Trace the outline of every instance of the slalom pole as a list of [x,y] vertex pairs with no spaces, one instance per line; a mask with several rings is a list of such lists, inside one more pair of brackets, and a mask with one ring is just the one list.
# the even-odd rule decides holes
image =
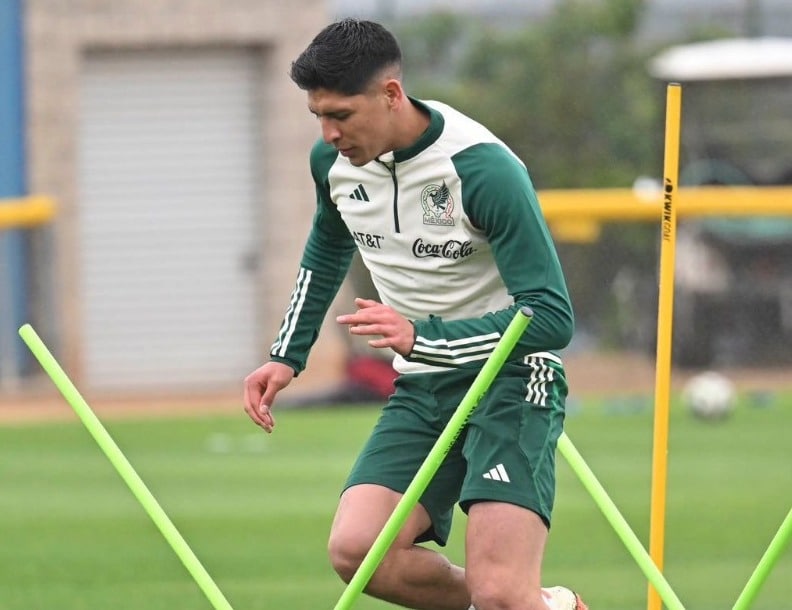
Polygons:
[[[651,479],[650,532],[649,552],[655,566],[662,572],[664,561],[665,521],[668,460],[668,441],[670,386],[672,351],[673,308],[676,235],[676,199],[678,188],[679,149],[681,114],[681,85],[671,82],[667,88],[667,101],[664,150],[664,172],[660,262],[659,297],[657,329],[657,350],[653,435],[653,454]],[[661,600],[657,590],[650,581],[648,589],[648,610],[661,610]]]
[[684,610],[684,607],[629,525],[565,432],[559,438],[557,446],[558,450],[565,458],[603,514],[649,581],[659,593],[669,610]]
[[792,537],[792,508],[787,515],[762,558],[733,606],[733,610],[747,610],[755,599],[760,589],[773,567],[780,557],[785,547]]
[[73,409],[106,456],[180,559],[215,610],[232,610],[231,606],[206,570],[115,442],[31,325],[25,324],[19,330],[19,334],[68,403]]
[[333,610],[348,610],[361,594],[394,541],[409,516],[450,450],[470,416],[493,381],[524,332],[533,317],[532,309],[523,306],[516,314],[502,335],[493,351],[477,375],[414,477],[353,577],[349,582]]

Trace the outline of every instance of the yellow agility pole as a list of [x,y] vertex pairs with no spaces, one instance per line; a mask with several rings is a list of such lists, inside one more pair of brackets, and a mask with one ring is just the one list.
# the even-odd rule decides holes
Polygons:
[[[653,440],[653,453],[651,481],[650,534],[650,556],[658,570],[663,571],[667,472],[670,383],[671,369],[673,307],[676,236],[676,198],[678,183],[681,106],[681,85],[671,82],[667,88],[665,138],[664,143],[664,172],[659,283],[659,293]],[[650,581],[648,591],[648,610],[660,610],[662,601],[657,591]]]
[[27,228],[48,223],[54,218],[56,211],[54,202],[51,198],[41,195],[36,195],[18,199],[0,199],[0,229]]

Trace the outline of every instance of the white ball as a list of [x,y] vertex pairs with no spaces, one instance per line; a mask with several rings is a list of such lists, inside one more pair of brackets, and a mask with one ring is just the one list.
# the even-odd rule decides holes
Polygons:
[[694,416],[704,419],[721,419],[727,417],[734,409],[737,397],[735,385],[725,376],[712,370],[693,376],[685,385],[682,393],[683,401]]

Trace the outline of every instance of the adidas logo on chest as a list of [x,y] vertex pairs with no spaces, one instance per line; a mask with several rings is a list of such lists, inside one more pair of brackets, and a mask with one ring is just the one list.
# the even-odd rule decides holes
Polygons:
[[350,195],[349,194],[350,198],[360,201],[369,202],[370,200],[365,188],[364,188],[363,184],[359,184]]

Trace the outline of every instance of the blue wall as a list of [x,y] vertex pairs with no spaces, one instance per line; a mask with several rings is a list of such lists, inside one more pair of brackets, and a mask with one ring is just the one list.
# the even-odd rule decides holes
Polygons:
[[[0,0],[0,135],[0,198],[15,198],[26,194],[24,84],[23,30],[23,0]],[[27,284],[25,235],[22,231],[14,230],[0,233],[0,258],[6,271],[0,278],[0,322],[3,326],[0,335],[7,344],[0,346],[4,354],[12,352],[16,370],[21,370],[26,360],[26,353],[21,342],[8,337],[15,338],[17,329],[27,320]]]

